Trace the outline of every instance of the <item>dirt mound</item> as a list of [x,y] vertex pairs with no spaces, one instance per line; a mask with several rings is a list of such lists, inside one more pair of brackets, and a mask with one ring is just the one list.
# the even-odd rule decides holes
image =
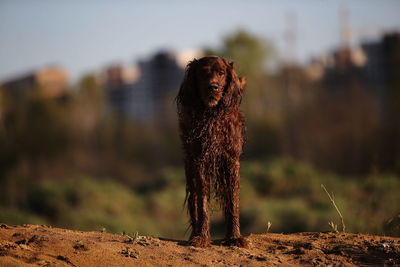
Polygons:
[[0,229],[0,266],[137,266],[190,266],[199,265],[242,266],[269,266],[273,265],[286,266],[306,265],[315,266],[352,266],[375,265],[400,266],[400,238],[355,234],[314,233],[284,234],[255,234],[248,237],[251,244],[249,249],[221,246],[221,241],[214,241],[212,247],[203,249],[187,246],[184,241],[173,240],[153,237],[120,235],[98,232],[84,232],[34,225],[12,226],[1,224]]

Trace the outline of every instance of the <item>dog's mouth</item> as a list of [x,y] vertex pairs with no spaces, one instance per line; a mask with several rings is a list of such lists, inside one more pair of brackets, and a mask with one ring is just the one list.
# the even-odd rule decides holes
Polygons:
[[218,100],[217,98],[213,96],[209,96],[208,101],[208,103],[207,104],[211,107],[213,107],[217,105],[218,104]]

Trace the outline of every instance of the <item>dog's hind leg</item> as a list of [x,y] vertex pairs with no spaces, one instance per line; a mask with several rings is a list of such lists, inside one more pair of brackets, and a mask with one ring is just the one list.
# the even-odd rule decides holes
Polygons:
[[195,170],[190,162],[186,161],[185,164],[186,186],[186,197],[185,201],[187,201],[187,207],[188,213],[190,217],[190,222],[191,232],[190,239],[194,236],[198,235],[199,231],[198,226],[198,219],[197,196],[197,188],[196,181],[197,179]]

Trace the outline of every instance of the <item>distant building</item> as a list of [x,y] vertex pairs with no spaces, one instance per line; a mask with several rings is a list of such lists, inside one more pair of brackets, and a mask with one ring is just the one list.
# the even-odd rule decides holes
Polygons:
[[385,35],[381,40],[373,42],[367,42],[362,44],[361,46],[367,57],[367,61],[364,70],[364,75],[368,85],[380,99],[383,105],[389,95],[388,90],[392,90],[390,84],[395,83],[394,79],[398,78],[400,74],[399,67],[400,69],[400,33],[391,33]]
[[68,76],[67,71],[61,68],[57,67],[46,67],[48,68],[43,68],[28,74],[9,80],[1,83],[1,85],[11,96],[18,97],[27,94],[34,93],[38,93],[45,97],[56,99],[65,96],[68,86]]
[[123,77],[124,68],[119,65],[114,65],[107,68],[105,72],[105,77],[104,86],[106,89],[106,102],[108,110],[115,113],[117,116],[122,117],[127,115],[127,112],[129,103],[130,91],[132,90],[132,86],[125,81]]
[[138,77],[132,82],[124,80],[124,68],[121,66],[113,66],[107,69],[104,85],[106,89],[108,105],[111,112],[115,112],[118,116],[142,122],[156,121],[160,114],[167,115],[172,111],[173,102],[171,97],[177,93],[184,74],[184,69],[178,65],[176,56],[172,53],[168,52],[160,52],[154,56],[148,61],[140,61],[138,65]]

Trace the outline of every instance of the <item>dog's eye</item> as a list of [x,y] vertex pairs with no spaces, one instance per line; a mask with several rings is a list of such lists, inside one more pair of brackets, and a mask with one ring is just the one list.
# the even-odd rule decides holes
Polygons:
[[225,74],[223,71],[221,71],[217,74],[220,76],[221,76]]

